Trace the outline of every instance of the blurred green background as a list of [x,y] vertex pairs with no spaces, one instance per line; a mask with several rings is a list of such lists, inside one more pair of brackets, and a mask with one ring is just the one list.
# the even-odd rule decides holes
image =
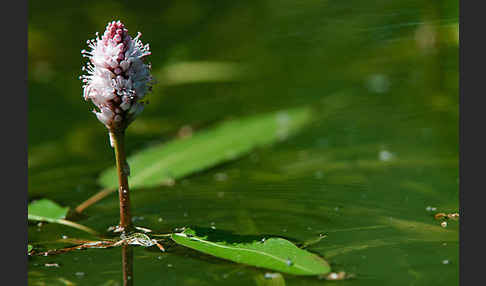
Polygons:
[[[240,234],[271,234],[302,242],[327,232],[329,236],[308,249],[328,259],[334,270],[342,270],[355,275],[354,279],[337,282],[346,285],[458,285],[458,222],[450,222],[447,228],[441,228],[430,209],[445,212],[458,212],[458,52],[459,48],[458,1],[405,0],[349,1],[288,0],[180,1],[30,1],[28,31],[28,183],[29,200],[48,198],[72,208],[100,190],[97,179],[101,171],[114,165],[113,152],[109,145],[106,130],[91,112],[92,106],[82,99],[81,68],[85,61],[80,52],[97,31],[102,33],[107,22],[120,19],[132,35],[142,31],[142,42],[151,44],[153,76],[158,82],[148,97],[150,104],[127,131],[127,152],[132,154],[153,144],[174,139],[190,126],[194,133],[229,119],[302,106],[310,106],[316,111],[313,123],[285,142],[259,149],[240,159],[191,176],[173,185],[146,189],[133,193],[133,212],[140,224],[163,233],[184,225],[213,226]],[[165,254],[149,249],[135,249],[134,285],[265,285],[264,270],[234,264],[178,248]],[[49,257],[29,257],[29,285],[119,285],[121,278],[121,255],[119,249],[94,250]],[[88,209],[78,222],[101,231],[118,222],[118,203],[114,194]],[[82,238],[80,231],[52,224],[39,228],[33,223],[29,228],[29,241],[40,247],[47,247],[62,235]],[[327,282],[314,278],[302,278],[284,275],[286,285],[319,285]],[[43,265],[55,261],[60,268],[48,268]]]

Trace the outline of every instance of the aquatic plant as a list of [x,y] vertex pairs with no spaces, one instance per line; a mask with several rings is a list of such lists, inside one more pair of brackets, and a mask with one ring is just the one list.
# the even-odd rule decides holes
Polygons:
[[83,56],[88,58],[89,62],[81,69],[88,73],[80,77],[83,82],[83,96],[86,101],[90,100],[96,107],[93,111],[98,119],[108,129],[110,144],[114,149],[115,153],[118,178],[120,210],[120,223],[117,231],[124,231],[131,228],[131,222],[129,192],[128,178],[130,171],[126,158],[124,146],[125,131],[128,126],[142,111],[144,107],[143,99],[147,92],[151,90],[152,78],[150,71],[152,67],[144,61],[146,57],[151,54],[149,44],[143,45],[140,40],[141,32],[134,39],[129,34],[123,23],[119,21],[113,21],[108,24],[102,38],[97,32],[95,39],[87,41],[90,51],[82,50]]

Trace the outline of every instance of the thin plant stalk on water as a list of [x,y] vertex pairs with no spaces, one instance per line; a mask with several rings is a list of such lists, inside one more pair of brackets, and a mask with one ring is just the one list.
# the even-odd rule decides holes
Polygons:
[[98,32],[95,39],[87,41],[90,51],[83,50],[82,54],[90,60],[82,70],[88,73],[80,77],[84,84],[84,100],[90,100],[98,108],[93,111],[99,121],[103,123],[108,130],[111,145],[114,149],[118,176],[120,213],[120,222],[116,231],[124,233],[133,229],[130,208],[130,194],[128,180],[130,169],[126,160],[125,143],[125,131],[129,124],[142,112],[145,102],[142,101],[147,92],[151,90],[152,77],[150,73],[151,65],[145,63],[145,57],[151,54],[149,45],[143,45],[140,40],[141,32],[134,38],[128,35],[128,31],[120,21],[114,21],[107,24],[104,34],[100,38]]

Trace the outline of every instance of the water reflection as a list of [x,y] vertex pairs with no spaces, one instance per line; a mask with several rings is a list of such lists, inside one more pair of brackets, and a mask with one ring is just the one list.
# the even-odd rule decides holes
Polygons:
[[126,286],[132,286],[133,284],[133,246],[127,245],[123,245],[122,248],[122,259],[123,281],[123,285]]

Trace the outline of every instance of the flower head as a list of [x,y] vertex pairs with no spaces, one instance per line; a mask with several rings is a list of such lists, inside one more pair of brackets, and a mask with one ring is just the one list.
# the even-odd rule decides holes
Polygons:
[[110,130],[125,129],[143,109],[144,103],[140,101],[151,88],[152,78],[150,73],[151,65],[145,63],[145,56],[150,55],[149,44],[143,45],[140,40],[141,32],[134,38],[130,37],[123,23],[113,21],[108,24],[102,38],[96,32],[96,38],[87,41],[90,51],[82,50],[83,56],[89,58],[89,62],[81,69],[88,74],[80,77],[83,82],[84,100],[91,100],[98,110],[93,110],[99,120]]

